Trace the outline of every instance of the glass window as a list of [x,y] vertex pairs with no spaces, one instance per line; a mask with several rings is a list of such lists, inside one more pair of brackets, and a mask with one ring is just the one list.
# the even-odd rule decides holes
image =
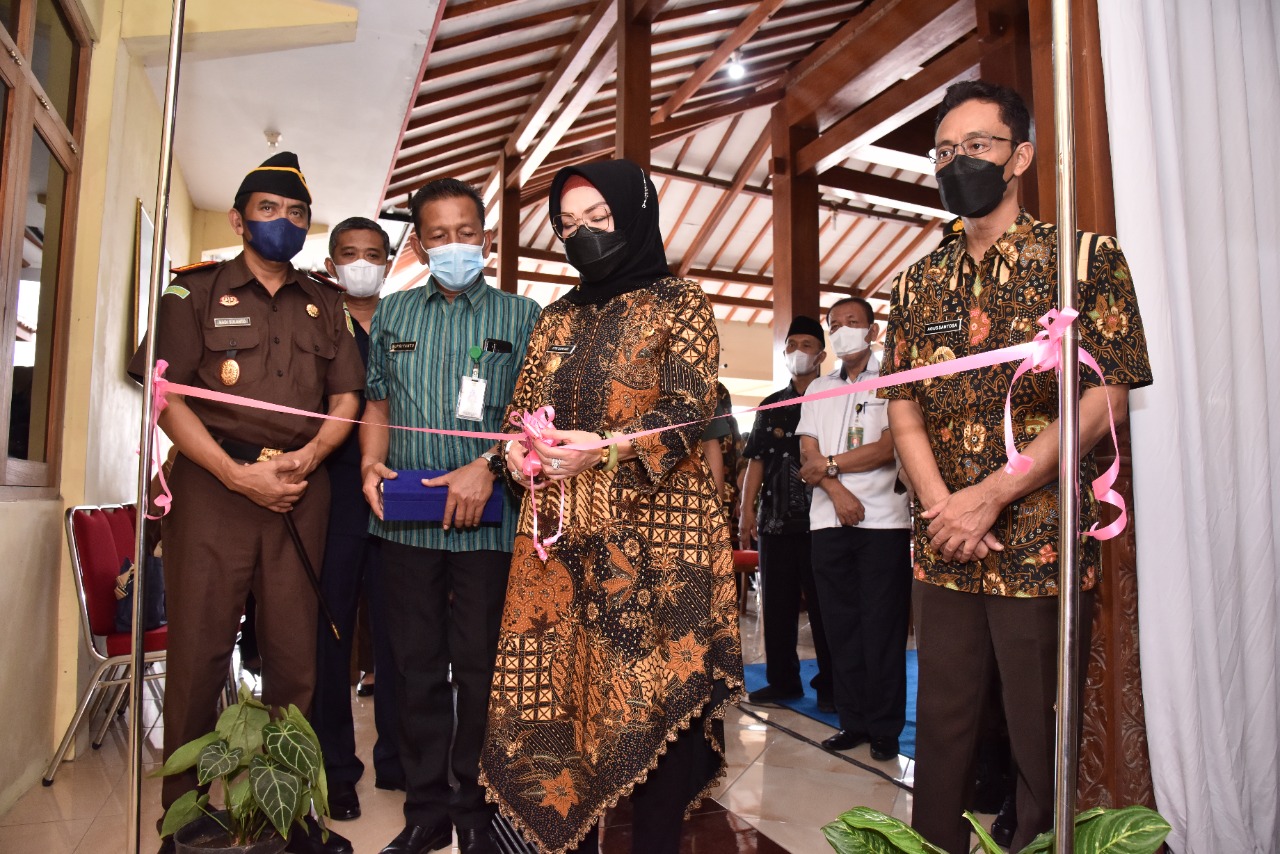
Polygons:
[[53,0],[39,0],[36,10],[35,34],[31,59],[32,71],[43,88],[53,107],[67,124],[71,126],[71,95],[75,86],[77,47],[71,31]]
[[67,175],[37,131],[33,140],[25,208],[25,228],[23,233],[13,357],[8,454],[11,458],[40,462],[47,461],[48,418],[50,398],[50,380],[53,363],[54,313]]

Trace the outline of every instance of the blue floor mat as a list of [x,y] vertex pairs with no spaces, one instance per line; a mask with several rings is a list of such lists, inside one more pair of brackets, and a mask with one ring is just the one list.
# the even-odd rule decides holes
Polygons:
[[[917,654],[915,650],[907,650],[907,672],[906,723],[899,739],[899,750],[902,755],[914,758],[916,733],[916,700],[918,680]],[[818,711],[816,693],[809,683],[818,671],[815,659],[801,660],[801,681],[805,691],[804,698],[779,704],[800,714],[828,725],[835,729],[840,728],[836,714],[826,714]],[[745,687],[749,692],[766,686],[765,663],[744,666]]]

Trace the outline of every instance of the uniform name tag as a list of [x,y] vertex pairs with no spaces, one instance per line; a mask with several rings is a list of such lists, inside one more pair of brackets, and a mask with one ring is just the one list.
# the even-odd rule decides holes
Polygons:
[[924,331],[926,335],[946,334],[960,331],[962,321],[958,318],[954,318],[949,320],[939,321],[925,324]]
[[576,349],[576,344],[566,344],[564,345],[551,345],[547,348],[550,353],[565,355],[571,355]]
[[214,327],[247,327],[251,325],[251,317],[220,317],[214,319]]
[[393,342],[390,347],[390,352],[410,352],[416,350],[416,341],[409,341],[407,342]]

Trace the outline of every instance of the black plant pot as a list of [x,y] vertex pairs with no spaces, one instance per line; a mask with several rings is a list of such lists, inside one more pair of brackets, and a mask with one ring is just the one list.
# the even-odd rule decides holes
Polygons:
[[216,814],[218,819],[208,816],[202,817],[186,825],[174,834],[175,850],[176,854],[254,854],[279,854],[284,850],[287,840],[278,835],[273,831],[256,841],[243,845],[238,845],[231,842],[222,824],[228,823],[228,814],[224,811]]

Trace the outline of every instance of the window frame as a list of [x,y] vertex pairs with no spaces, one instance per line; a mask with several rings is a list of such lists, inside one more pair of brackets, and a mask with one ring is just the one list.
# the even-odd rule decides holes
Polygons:
[[18,287],[25,227],[25,201],[32,155],[33,133],[37,133],[65,173],[53,313],[51,358],[44,461],[14,459],[0,454],[0,500],[57,497],[59,490],[63,420],[67,383],[67,359],[79,189],[83,164],[82,151],[91,49],[90,30],[77,4],[63,0],[53,0],[76,45],[70,100],[72,116],[60,116],[30,67],[38,0],[19,0],[18,32],[10,34],[0,21],[0,80],[7,90],[3,135],[0,144],[0,367],[0,436],[9,434]]

